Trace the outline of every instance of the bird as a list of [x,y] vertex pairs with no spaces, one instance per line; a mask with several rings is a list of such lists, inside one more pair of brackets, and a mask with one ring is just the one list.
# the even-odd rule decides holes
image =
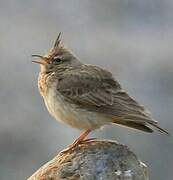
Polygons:
[[38,80],[38,88],[41,95],[49,112],[56,120],[69,125],[74,128],[79,129],[83,131],[79,137],[69,146],[69,150],[77,146],[82,142],[87,141],[87,137],[90,132],[109,124],[114,124],[151,133],[155,130],[153,128],[157,129],[161,132],[169,135],[169,133],[158,125],[158,122],[153,119],[150,112],[147,110],[126,92],[121,86],[117,80],[113,77],[112,73],[100,67],[94,65],[82,63],[71,50],[68,49],[61,40],[61,33],[59,33],[53,47],[52,47],[45,56],[35,54],[31,56],[39,59],[37,60],[33,60],[34,63],[40,64],[41,68]]

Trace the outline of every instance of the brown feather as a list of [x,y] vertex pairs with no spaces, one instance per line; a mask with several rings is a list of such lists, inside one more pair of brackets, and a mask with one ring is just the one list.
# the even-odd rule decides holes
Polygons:
[[[157,121],[153,120],[149,112],[141,105],[131,97],[123,90],[118,82],[114,79],[110,73],[98,67],[90,65],[83,65],[76,68],[72,69],[61,76],[61,80],[58,84],[57,89],[64,97],[64,100],[76,105],[80,110],[80,108],[94,113],[98,113],[104,116],[110,117],[114,123],[141,130],[147,132],[153,132],[153,130],[148,126],[152,126],[156,128],[160,131],[168,134],[168,132],[157,125]],[[114,120],[118,118],[118,121]],[[78,91],[80,88],[80,93]]]
[[113,122],[116,124],[117,124],[128,127],[129,128],[131,128],[143,131],[148,133],[152,133],[153,131],[151,128],[144,124],[130,121],[120,121],[122,122],[119,121],[117,122]]

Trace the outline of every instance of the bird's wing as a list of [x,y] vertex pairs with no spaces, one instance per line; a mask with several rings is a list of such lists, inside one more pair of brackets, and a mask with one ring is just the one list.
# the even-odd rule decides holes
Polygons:
[[129,119],[134,116],[134,118],[137,114],[143,117],[147,114],[143,106],[140,105],[123,90],[118,82],[113,78],[111,73],[98,67],[90,65],[84,65],[78,69],[66,72],[60,77],[59,76],[59,81],[57,86],[57,90],[64,96],[66,100],[79,106],[80,107],[85,108],[91,111],[96,111],[100,113],[104,113],[120,117],[124,117],[128,115]]
[[109,106],[113,105],[114,101],[113,93],[112,92],[112,82],[114,86],[114,91],[119,89],[120,88],[118,83],[113,80],[110,73],[104,70],[94,66],[84,65],[79,69],[78,69],[64,73],[59,79],[57,90],[69,101],[83,107],[87,106],[88,107],[99,107],[109,105]]
[[156,121],[153,120],[150,115],[143,106],[142,106],[132,98],[123,90],[118,82],[113,78],[111,73],[98,67],[90,65],[84,65],[77,69],[66,72],[62,75],[59,78],[57,89],[61,95],[63,95],[66,101],[69,101],[77,106],[77,107],[102,114],[111,117],[114,123],[120,124],[138,129],[144,130],[144,126],[146,128],[145,131],[152,132],[152,130],[146,125],[151,125],[155,127],[161,131],[167,133],[167,132],[158,126]]

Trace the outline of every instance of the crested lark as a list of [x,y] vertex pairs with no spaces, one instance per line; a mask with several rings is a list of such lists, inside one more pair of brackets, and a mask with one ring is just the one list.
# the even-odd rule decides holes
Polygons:
[[53,47],[46,56],[32,55],[34,57],[39,57],[40,61],[32,61],[41,65],[41,70],[39,76],[38,85],[40,93],[50,114],[57,120],[65,123],[71,126],[85,131],[71,146],[71,148],[82,142],[91,131],[101,127],[102,126],[113,123],[151,133],[153,131],[152,126],[167,134],[169,133],[158,126],[156,121],[154,121],[144,107],[142,106],[131,97],[122,89],[120,85],[113,77],[111,73],[99,67],[82,63],[79,59],[74,56],[74,54],[64,47],[60,39],[60,33]]

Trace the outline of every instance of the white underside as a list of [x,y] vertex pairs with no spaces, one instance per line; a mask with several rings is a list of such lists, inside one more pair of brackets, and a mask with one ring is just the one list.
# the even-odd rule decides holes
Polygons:
[[110,120],[110,118],[107,118],[102,115],[98,113],[90,112],[84,109],[78,108],[73,104],[69,104],[69,103],[64,101],[62,95],[55,93],[55,92],[52,87],[52,89],[49,89],[46,97],[44,97],[45,103],[47,108],[50,113],[55,119],[71,126],[75,128],[87,130],[87,129],[91,129],[91,130],[99,128],[104,125],[107,124],[109,124]]

